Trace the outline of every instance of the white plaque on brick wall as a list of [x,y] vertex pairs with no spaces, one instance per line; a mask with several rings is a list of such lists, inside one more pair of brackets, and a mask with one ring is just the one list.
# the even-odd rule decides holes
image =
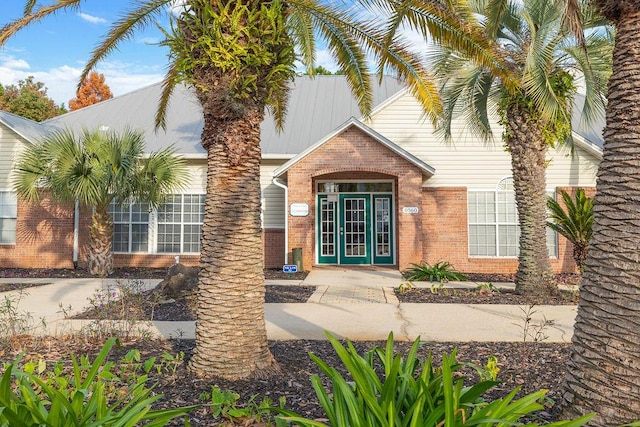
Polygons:
[[308,204],[304,203],[292,203],[290,206],[290,215],[293,216],[308,216],[309,212],[309,208]]
[[403,207],[402,212],[406,214],[417,214],[419,211],[418,207]]

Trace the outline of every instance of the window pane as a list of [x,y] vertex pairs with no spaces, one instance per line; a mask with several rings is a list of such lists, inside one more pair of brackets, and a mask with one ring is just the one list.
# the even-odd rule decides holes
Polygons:
[[131,240],[132,252],[147,252],[148,248],[148,224],[132,224]]
[[16,219],[4,218],[0,218],[0,244],[14,244],[16,241]]
[[108,208],[108,213],[112,215],[113,226],[112,249],[115,252],[148,252],[149,214],[149,206],[146,204],[131,204],[117,205],[113,201]]
[[501,225],[498,227],[499,241],[499,248],[498,252],[499,256],[508,257],[514,257],[518,255],[519,251],[519,227],[516,225]]
[[114,224],[112,242],[112,250],[115,252],[129,252],[129,224]]
[[180,252],[180,228],[181,228],[179,224],[158,224],[158,252],[163,253],[176,253]]
[[16,230],[17,208],[17,198],[16,193],[8,191],[0,191],[0,244],[14,244],[16,241]]
[[470,225],[469,230],[469,256],[496,256],[496,231],[495,226],[487,225]]

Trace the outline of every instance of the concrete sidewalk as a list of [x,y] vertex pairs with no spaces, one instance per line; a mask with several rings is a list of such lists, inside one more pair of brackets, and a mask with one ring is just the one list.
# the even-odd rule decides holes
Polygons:
[[[325,339],[324,329],[336,335],[356,340],[385,340],[390,330],[398,340],[413,340],[418,336],[427,341],[522,341],[527,307],[511,305],[430,304],[398,303],[393,291],[402,281],[398,271],[389,269],[371,270],[336,269],[314,269],[304,281],[267,281],[267,286],[275,284],[294,286],[305,285],[316,286],[316,291],[307,303],[265,304],[265,310],[268,338],[278,340],[305,339]],[[47,323],[46,333],[65,333],[78,330],[91,321],[65,320],[61,305],[70,314],[81,312],[98,291],[106,292],[117,283],[118,279],[37,279],[49,285],[29,288],[22,293],[18,308],[23,312],[28,312],[38,324],[41,318]],[[536,327],[546,321],[543,331],[547,342],[570,342],[577,306],[536,306],[530,326]],[[155,336],[194,338],[195,322],[142,322],[136,327],[143,328]],[[160,280],[143,280],[142,286],[146,289],[156,286]],[[0,293],[0,298],[7,296],[18,298],[20,291]],[[0,279],[0,282],[35,281],[35,279]],[[469,283],[469,287],[478,285]]]

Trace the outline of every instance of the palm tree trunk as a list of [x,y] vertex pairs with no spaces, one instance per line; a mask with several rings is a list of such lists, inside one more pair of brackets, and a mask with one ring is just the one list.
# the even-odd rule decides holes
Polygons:
[[567,367],[567,374],[563,389],[563,416],[568,417],[591,412],[599,413],[590,425],[607,426],[624,424],[640,418],[640,208],[640,178],[638,162],[640,154],[640,6],[637,1],[602,1],[603,11],[616,22],[617,29],[613,61],[613,73],[610,79],[603,159],[599,167],[595,201],[593,233],[588,252],[574,332],[572,352]]
[[247,108],[238,118],[223,118],[220,113],[207,112],[207,105],[204,101],[205,119],[202,141],[208,152],[207,193],[202,239],[197,313],[195,353],[189,364],[189,370],[201,375],[216,375],[232,378],[263,376],[277,372],[278,367],[268,347],[264,314],[264,299],[265,289],[260,217],[261,207],[259,178],[261,157],[260,144],[260,124],[263,119],[263,109],[258,107]]
[[511,156],[514,187],[520,228],[519,253],[519,264],[516,276],[516,289],[519,294],[535,297],[556,292],[546,242],[546,222],[547,218],[546,203],[546,176],[545,167],[547,147],[542,136],[542,131],[536,121],[530,120],[526,112],[518,107],[514,107],[507,110],[507,143]]
[[110,215],[107,212],[107,206],[97,206],[92,217],[92,223],[89,229],[88,269],[89,273],[103,277],[107,276],[113,272],[114,266],[112,247],[112,241],[113,227]]

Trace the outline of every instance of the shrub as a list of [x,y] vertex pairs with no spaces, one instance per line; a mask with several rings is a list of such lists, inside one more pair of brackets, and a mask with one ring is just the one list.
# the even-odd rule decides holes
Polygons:
[[164,426],[172,419],[183,415],[196,407],[193,406],[159,410],[153,410],[151,405],[163,395],[153,395],[151,388],[147,387],[147,375],[138,376],[128,384],[120,384],[117,377],[112,371],[114,364],[106,361],[107,356],[116,341],[113,337],[107,341],[94,361],[90,364],[88,358],[81,358],[80,362],[72,356],[72,374],[65,374],[61,365],[55,367],[53,375],[42,375],[46,367],[43,361],[26,365],[25,369],[18,369],[17,361],[7,366],[0,380],[0,426],[22,427],[31,426],[57,427],[64,426],[135,426],[142,422],[147,426]]
[[402,273],[404,278],[411,281],[431,281],[438,282],[457,281],[466,280],[466,275],[456,271],[450,263],[440,261],[432,265],[425,262],[418,264],[410,264],[413,266]]
[[[330,426],[338,427],[362,426],[373,427],[409,426],[430,427],[442,426],[449,427],[465,425],[496,426],[517,425],[524,417],[544,408],[541,402],[545,397],[546,389],[515,399],[519,389],[515,389],[502,398],[487,403],[481,399],[482,394],[499,383],[483,379],[470,386],[464,386],[464,378],[457,372],[463,365],[456,362],[456,349],[450,354],[443,354],[441,367],[433,367],[431,354],[423,361],[418,359],[417,354],[420,340],[416,340],[405,358],[394,354],[393,334],[389,335],[385,348],[373,348],[361,356],[349,340],[344,347],[336,338],[327,333],[329,339],[351,377],[347,379],[334,367],[328,365],[314,354],[309,355],[331,382],[331,390],[325,389],[319,376],[312,376],[311,381]],[[282,414],[281,420],[302,426],[319,427],[326,425],[318,421],[308,419],[289,411],[274,409]],[[554,426],[582,426],[593,416],[589,415],[572,421],[564,421],[548,424]],[[380,364],[381,375],[376,372],[376,362]]]

